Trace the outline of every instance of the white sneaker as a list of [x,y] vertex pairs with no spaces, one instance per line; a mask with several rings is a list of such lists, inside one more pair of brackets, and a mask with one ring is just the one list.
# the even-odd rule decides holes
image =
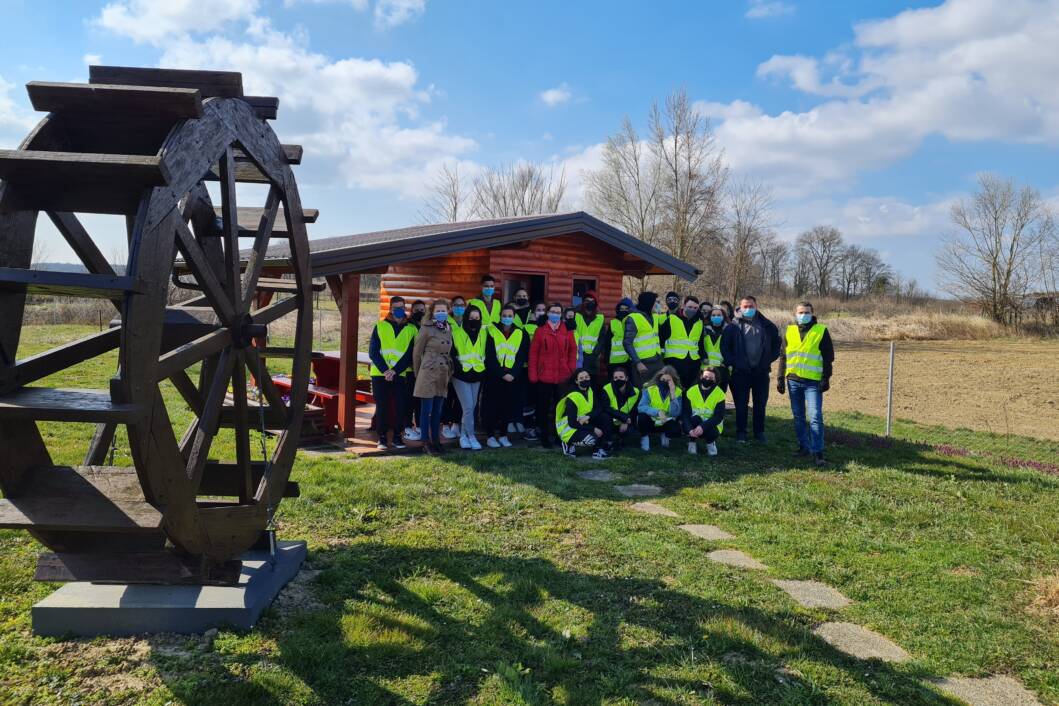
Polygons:
[[458,425],[453,424],[453,425],[446,426],[442,429],[441,433],[442,437],[449,439],[454,439],[460,436],[460,432],[458,430]]
[[564,441],[560,441],[562,450],[564,456],[572,458],[576,456],[576,451],[575,446]]
[[461,449],[471,449],[470,441],[466,436],[462,435],[459,438],[459,444]]
[[650,450],[650,439],[648,435],[641,436],[640,445],[641,449],[646,452]]
[[512,447],[514,445],[510,441],[506,435],[500,437],[499,440],[500,445],[506,448]]
[[670,447],[670,440],[668,436],[663,432],[660,436],[660,442],[662,448],[666,449]]
[[514,422],[510,422],[507,426],[507,432],[510,433],[514,433],[518,430]]
[[490,436],[487,440],[486,445],[490,448],[500,448],[501,445],[494,436]]
[[526,429],[524,425],[520,422],[516,422],[515,424],[516,430],[519,433],[524,433]]
[[697,455],[697,441],[689,441],[687,447],[688,454]]
[[475,436],[468,437],[469,447],[472,450],[481,450],[482,446]]
[[405,429],[403,436],[405,440],[417,441],[421,440],[421,434],[419,430],[409,427]]
[[604,459],[609,458],[609,454],[604,448],[599,448],[593,453],[592,457],[595,459]]
[[706,445],[707,453],[710,456],[716,456],[718,453],[717,447],[715,442],[712,442]]

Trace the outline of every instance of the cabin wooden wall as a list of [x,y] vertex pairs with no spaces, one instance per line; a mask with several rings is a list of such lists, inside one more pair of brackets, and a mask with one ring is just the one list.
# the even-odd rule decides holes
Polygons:
[[458,295],[470,298],[480,292],[480,276],[489,271],[489,254],[487,250],[475,250],[460,253],[390,266],[380,279],[380,317],[385,317],[389,310],[389,299],[393,296],[403,296],[409,309],[414,300],[423,299],[429,307],[431,300],[441,297],[448,299]]

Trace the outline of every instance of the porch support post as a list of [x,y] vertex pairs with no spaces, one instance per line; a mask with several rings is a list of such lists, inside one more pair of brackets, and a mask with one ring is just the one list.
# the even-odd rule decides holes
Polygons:
[[338,423],[345,438],[353,438],[355,431],[355,413],[358,363],[359,309],[360,273],[346,273],[342,275],[341,298],[341,336]]

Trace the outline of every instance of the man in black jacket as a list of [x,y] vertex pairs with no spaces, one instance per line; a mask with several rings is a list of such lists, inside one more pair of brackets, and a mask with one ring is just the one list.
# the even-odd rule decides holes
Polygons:
[[747,439],[748,406],[752,396],[753,402],[753,430],[756,441],[765,442],[764,426],[769,387],[771,363],[780,356],[781,346],[777,327],[757,310],[756,297],[744,295],[732,322],[727,325],[722,334],[721,347],[725,365],[732,368],[730,385],[736,410],[736,429],[738,442],[745,443]]

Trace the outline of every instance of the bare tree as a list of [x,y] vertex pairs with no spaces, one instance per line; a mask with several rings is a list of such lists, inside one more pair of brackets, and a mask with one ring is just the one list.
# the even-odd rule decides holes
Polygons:
[[936,256],[942,286],[954,296],[977,305],[995,321],[1006,324],[1017,323],[1028,293],[1041,279],[1037,257],[1042,245],[1055,237],[1055,219],[1037,190],[1027,186],[1018,189],[1014,181],[989,174],[979,176],[979,189],[974,195],[953,205],[951,215],[955,230],[946,240]]
[[832,280],[839,260],[843,243],[841,233],[833,226],[816,226],[798,236],[797,245],[803,266],[807,268],[806,274],[814,290],[813,294],[826,295],[830,293]]
[[783,292],[785,285],[784,278],[790,261],[791,249],[788,243],[780,239],[772,232],[766,232],[758,241],[758,257],[760,262],[765,292],[770,296],[774,296]]
[[725,248],[727,255],[726,278],[724,290],[733,302],[750,287],[757,288],[763,278],[761,263],[756,256],[760,252],[762,240],[772,225],[772,210],[774,201],[771,189],[759,182],[745,178],[736,182],[726,189],[727,222],[724,230]]
[[459,164],[448,165],[444,163],[430,186],[430,191],[420,212],[420,220],[426,224],[433,223],[456,222],[467,216],[464,211],[467,198],[466,188],[459,172]]
[[30,269],[39,269],[40,265],[48,261],[51,256],[51,252],[50,248],[43,238],[38,235],[33,239],[31,254],[31,260]]
[[542,165],[533,163],[520,163],[510,166],[502,166],[488,169],[474,180],[471,199],[471,214],[476,218],[496,218],[553,213],[558,212],[566,190],[565,170],[560,170],[557,176],[552,168],[545,169]]

